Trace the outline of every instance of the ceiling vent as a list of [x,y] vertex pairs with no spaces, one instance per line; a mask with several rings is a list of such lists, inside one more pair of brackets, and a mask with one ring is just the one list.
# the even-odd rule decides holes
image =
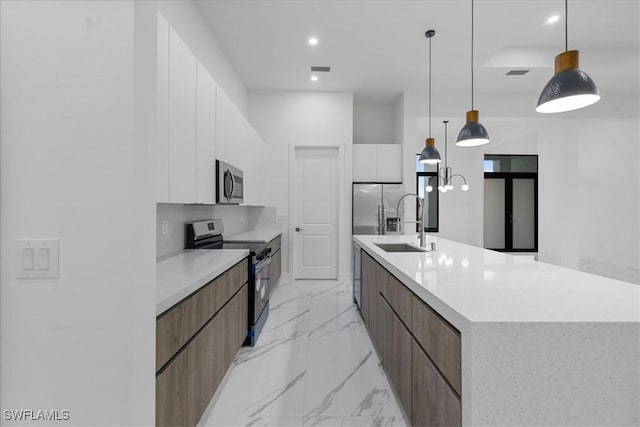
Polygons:
[[332,67],[326,66],[311,66],[311,71],[314,72],[330,72],[331,68]]
[[506,75],[511,76],[519,76],[524,75],[530,71],[531,70],[511,70],[507,72]]

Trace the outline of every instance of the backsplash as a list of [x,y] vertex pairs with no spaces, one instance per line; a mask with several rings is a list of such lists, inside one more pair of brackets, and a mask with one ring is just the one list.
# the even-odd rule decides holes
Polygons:
[[[219,218],[223,220],[225,236],[231,236],[245,232],[255,228],[268,227],[275,225],[275,208],[271,207],[242,206],[234,205],[188,205],[165,203],[157,203],[157,209],[156,258],[183,250],[185,245],[185,223],[192,221]],[[164,220],[168,221],[168,234],[162,235],[162,224]]]

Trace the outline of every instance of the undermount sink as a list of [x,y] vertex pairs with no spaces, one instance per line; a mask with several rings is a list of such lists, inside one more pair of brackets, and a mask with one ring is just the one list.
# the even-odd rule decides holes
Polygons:
[[383,250],[387,252],[426,252],[426,249],[417,247],[404,243],[391,243],[383,244],[385,243],[374,244],[379,247]]

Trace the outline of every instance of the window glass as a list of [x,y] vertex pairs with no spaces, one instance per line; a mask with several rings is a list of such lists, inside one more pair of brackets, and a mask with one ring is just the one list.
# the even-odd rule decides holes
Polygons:
[[[437,165],[428,165],[419,162],[419,154],[416,157],[416,181],[417,193],[424,201],[424,211],[423,215],[425,231],[434,232],[438,232],[438,201],[439,193],[437,190]],[[425,189],[429,184],[433,189],[430,193]]]
[[505,172],[537,173],[537,155],[485,155],[484,164],[484,172],[494,173]]

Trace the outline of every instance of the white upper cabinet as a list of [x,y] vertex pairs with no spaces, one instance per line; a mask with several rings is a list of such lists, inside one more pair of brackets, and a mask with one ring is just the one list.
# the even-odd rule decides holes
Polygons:
[[163,16],[158,13],[157,62],[157,141],[156,148],[157,202],[214,204],[216,185],[215,160],[219,159],[229,163],[244,171],[244,205],[264,205],[265,173],[264,159],[266,154],[264,142],[225,93]]
[[156,124],[157,124],[156,147],[156,182],[157,186],[156,199],[159,202],[169,202],[169,132],[168,128],[169,120],[169,31],[169,25],[162,15],[158,14],[157,29],[157,116]]
[[390,182],[399,183],[402,181],[401,144],[353,144],[353,182]]
[[401,144],[376,144],[376,153],[377,151],[376,165],[377,181],[382,182],[393,182],[398,183],[402,182],[402,148]]
[[234,137],[234,133],[233,128],[235,124],[234,113],[234,107],[231,101],[221,87],[217,85],[216,90],[216,121],[215,125],[216,135],[216,152],[217,158],[226,162],[231,163],[231,150]]
[[197,61],[194,55],[172,27],[170,31],[169,60],[169,192],[171,202],[186,203],[196,203],[196,75]]
[[375,144],[353,144],[353,182],[377,182],[376,167],[376,161],[377,157],[376,146]]
[[216,202],[215,197],[215,188],[216,178],[215,174],[216,138],[215,118],[216,112],[216,84],[214,80],[204,67],[199,62],[197,66],[196,125],[196,200],[198,203],[213,204]]
[[200,203],[211,204],[215,203],[216,111],[216,82],[162,15],[158,14],[157,63],[157,123],[156,164],[157,202],[186,203]]

